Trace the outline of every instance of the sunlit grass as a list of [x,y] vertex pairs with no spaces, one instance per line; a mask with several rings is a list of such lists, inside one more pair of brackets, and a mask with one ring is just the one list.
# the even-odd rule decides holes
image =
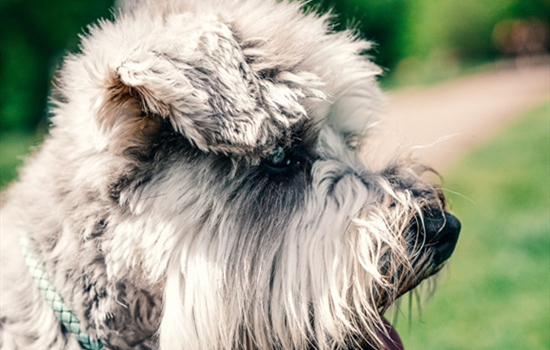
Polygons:
[[445,187],[460,194],[447,193],[452,202],[452,210],[463,222],[462,234],[455,253],[435,295],[422,309],[422,315],[414,314],[411,322],[407,311],[399,318],[398,327],[407,349],[418,350],[516,350],[520,349],[539,350],[550,350],[550,103],[531,111],[518,121],[509,126],[501,133],[473,151],[445,172]]

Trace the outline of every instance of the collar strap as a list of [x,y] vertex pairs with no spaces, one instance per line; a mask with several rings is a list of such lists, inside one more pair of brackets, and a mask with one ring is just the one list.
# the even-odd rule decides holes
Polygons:
[[25,262],[28,268],[30,274],[37,287],[48,304],[52,309],[55,315],[63,325],[65,329],[71,333],[75,334],[78,341],[83,349],[90,350],[101,350],[104,346],[99,339],[93,338],[88,334],[82,330],[79,320],[73,312],[67,307],[59,293],[55,289],[48,278],[43,265],[37,257],[32,248],[33,244],[32,240],[25,236],[21,236],[20,239]]

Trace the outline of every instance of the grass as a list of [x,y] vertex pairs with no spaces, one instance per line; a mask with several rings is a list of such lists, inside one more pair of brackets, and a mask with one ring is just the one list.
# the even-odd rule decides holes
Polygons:
[[17,175],[17,169],[23,162],[26,156],[27,156],[31,153],[33,146],[38,145],[43,136],[41,132],[34,134],[19,132],[17,133],[0,133],[0,190],[4,189]]
[[550,350],[550,115],[550,104],[546,103],[530,112],[508,127],[500,134],[474,150],[446,172],[445,187],[452,202],[452,210],[463,222],[462,234],[448,270],[431,300],[423,307],[420,316],[413,312],[413,318],[406,310],[398,320],[398,328],[407,349],[418,350],[515,350],[519,349]]

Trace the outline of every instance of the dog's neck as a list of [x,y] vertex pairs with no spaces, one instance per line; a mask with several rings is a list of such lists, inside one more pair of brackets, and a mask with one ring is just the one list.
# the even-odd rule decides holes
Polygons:
[[33,248],[33,241],[26,236],[22,236],[20,240],[25,262],[28,268],[30,274],[41,294],[52,310],[55,315],[63,325],[67,331],[75,335],[82,348],[88,350],[99,350],[103,348],[101,341],[92,337],[81,329],[79,320],[76,316],[66,305],[61,296],[50,282],[43,265],[36,255]]

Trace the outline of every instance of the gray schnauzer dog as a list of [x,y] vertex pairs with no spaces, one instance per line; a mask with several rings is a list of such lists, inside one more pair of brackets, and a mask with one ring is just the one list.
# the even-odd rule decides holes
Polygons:
[[382,318],[385,311],[397,298],[437,272],[450,256],[457,241],[461,223],[446,211],[442,190],[422,177],[430,168],[408,161],[396,161],[380,170],[373,169],[358,157],[368,144],[365,130],[372,126],[382,98],[375,78],[381,71],[361,54],[372,46],[349,31],[332,32],[328,16],[307,12],[299,2],[268,0],[142,0],[125,4],[112,21],[100,21],[83,37],[80,52],[66,58],[54,95],[52,127],[45,141],[22,169],[18,180],[7,190],[2,208],[0,339],[2,350],[116,349],[211,350],[402,349],[394,329]]

